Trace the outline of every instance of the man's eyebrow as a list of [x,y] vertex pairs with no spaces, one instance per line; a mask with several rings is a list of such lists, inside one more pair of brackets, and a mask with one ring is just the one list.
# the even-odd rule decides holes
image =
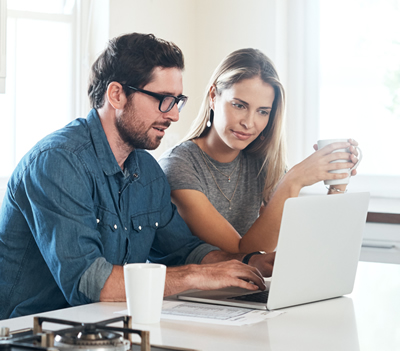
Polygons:
[[[242,99],[236,98],[234,96],[234,99],[239,101],[240,102],[244,105],[249,106],[249,105],[246,101],[240,100]],[[271,107],[259,107],[259,109],[267,109],[271,110],[273,108]]]
[[182,93],[177,95],[174,94],[170,92],[164,91],[162,92],[156,92],[161,95],[166,95],[175,96],[177,97],[183,95]]

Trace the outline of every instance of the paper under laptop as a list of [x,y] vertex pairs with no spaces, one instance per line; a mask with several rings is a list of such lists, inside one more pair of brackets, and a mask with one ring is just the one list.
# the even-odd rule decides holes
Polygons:
[[[315,196],[305,196],[286,200],[284,207],[273,272],[271,279],[266,279],[267,291],[263,293],[251,291],[239,288],[228,288],[217,290],[188,292],[177,295],[179,299],[183,300],[269,310],[276,309],[333,298],[351,293],[353,289],[362,242],[363,232],[366,221],[370,194],[366,192],[358,193]],[[258,297],[254,294],[263,295],[268,295],[267,299],[257,302],[245,301],[251,297]]]

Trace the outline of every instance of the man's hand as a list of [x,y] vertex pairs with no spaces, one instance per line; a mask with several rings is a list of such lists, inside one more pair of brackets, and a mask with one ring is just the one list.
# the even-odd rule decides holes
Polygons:
[[165,289],[165,296],[171,295],[189,289],[212,290],[227,287],[238,287],[245,288],[249,290],[265,290],[264,280],[259,270],[251,265],[247,265],[235,259],[232,260],[209,264],[191,265],[169,268],[167,270]]
[[[275,257],[275,252],[265,254],[261,255],[254,255],[250,258],[249,265],[257,268],[263,277],[270,277],[272,273]],[[230,254],[223,251],[212,251],[206,255],[203,259],[202,264],[216,263],[230,260],[234,259],[242,262],[243,258],[244,258],[245,254]]]
[[256,290],[258,289],[265,290],[266,286],[265,286],[263,277],[257,268],[244,264],[236,260],[232,260],[213,264],[209,264],[197,266],[199,270],[198,273],[198,277],[195,281],[196,288],[201,290],[218,289],[233,286],[244,288],[251,290]]
[[186,290],[192,289],[211,290],[234,286],[245,288],[251,290],[265,290],[265,286],[263,277],[269,277],[272,273],[275,256],[275,252],[270,253],[263,255],[255,255],[251,257],[248,265],[241,262],[245,255],[243,254],[230,254],[219,250],[211,252],[204,257],[201,265],[190,265],[168,268],[164,295],[167,296]]

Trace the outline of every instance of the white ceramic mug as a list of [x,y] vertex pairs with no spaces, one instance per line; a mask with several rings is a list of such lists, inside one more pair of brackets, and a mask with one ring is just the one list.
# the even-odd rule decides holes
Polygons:
[[146,324],[157,323],[160,321],[164,291],[166,272],[166,266],[161,264],[143,263],[133,263],[124,266],[124,270],[125,288],[128,312],[132,319],[132,323]]
[[[329,180],[324,180],[324,184],[327,185],[331,185],[348,184],[350,179],[350,175],[352,170],[357,168],[362,159],[362,152],[360,148],[359,147],[355,147],[358,151],[358,162],[351,168],[347,168],[329,171],[331,173],[347,173],[348,175],[347,177],[343,179]],[[318,146],[318,150],[330,144],[340,142],[348,142],[348,139],[325,139],[323,140],[318,140],[317,144]],[[348,152],[349,154],[349,150],[345,149],[337,149],[332,152]],[[336,160],[331,162],[332,163],[343,162],[349,162],[349,160]]]

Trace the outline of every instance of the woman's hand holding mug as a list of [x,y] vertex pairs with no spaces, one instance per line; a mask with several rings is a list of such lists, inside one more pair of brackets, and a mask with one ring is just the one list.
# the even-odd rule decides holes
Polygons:
[[[324,140],[319,140],[317,144],[317,149],[320,150],[324,148],[333,148],[333,151],[329,152],[332,154],[337,153],[346,153],[351,154],[347,157],[342,159],[336,159],[330,162],[332,164],[336,164],[334,169],[330,170],[329,173],[334,174],[347,174],[346,178],[337,179],[329,178],[324,180],[324,185],[338,185],[349,184],[350,176],[354,176],[357,172],[356,169],[361,161],[362,159],[362,152],[358,145],[356,141],[352,139],[326,139]],[[344,143],[347,142],[351,144],[349,148],[335,148],[335,143]],[[339,163],[348,163],[349,161],[353,163],[353,167],[349,168],[347,167],[341,169]]]

